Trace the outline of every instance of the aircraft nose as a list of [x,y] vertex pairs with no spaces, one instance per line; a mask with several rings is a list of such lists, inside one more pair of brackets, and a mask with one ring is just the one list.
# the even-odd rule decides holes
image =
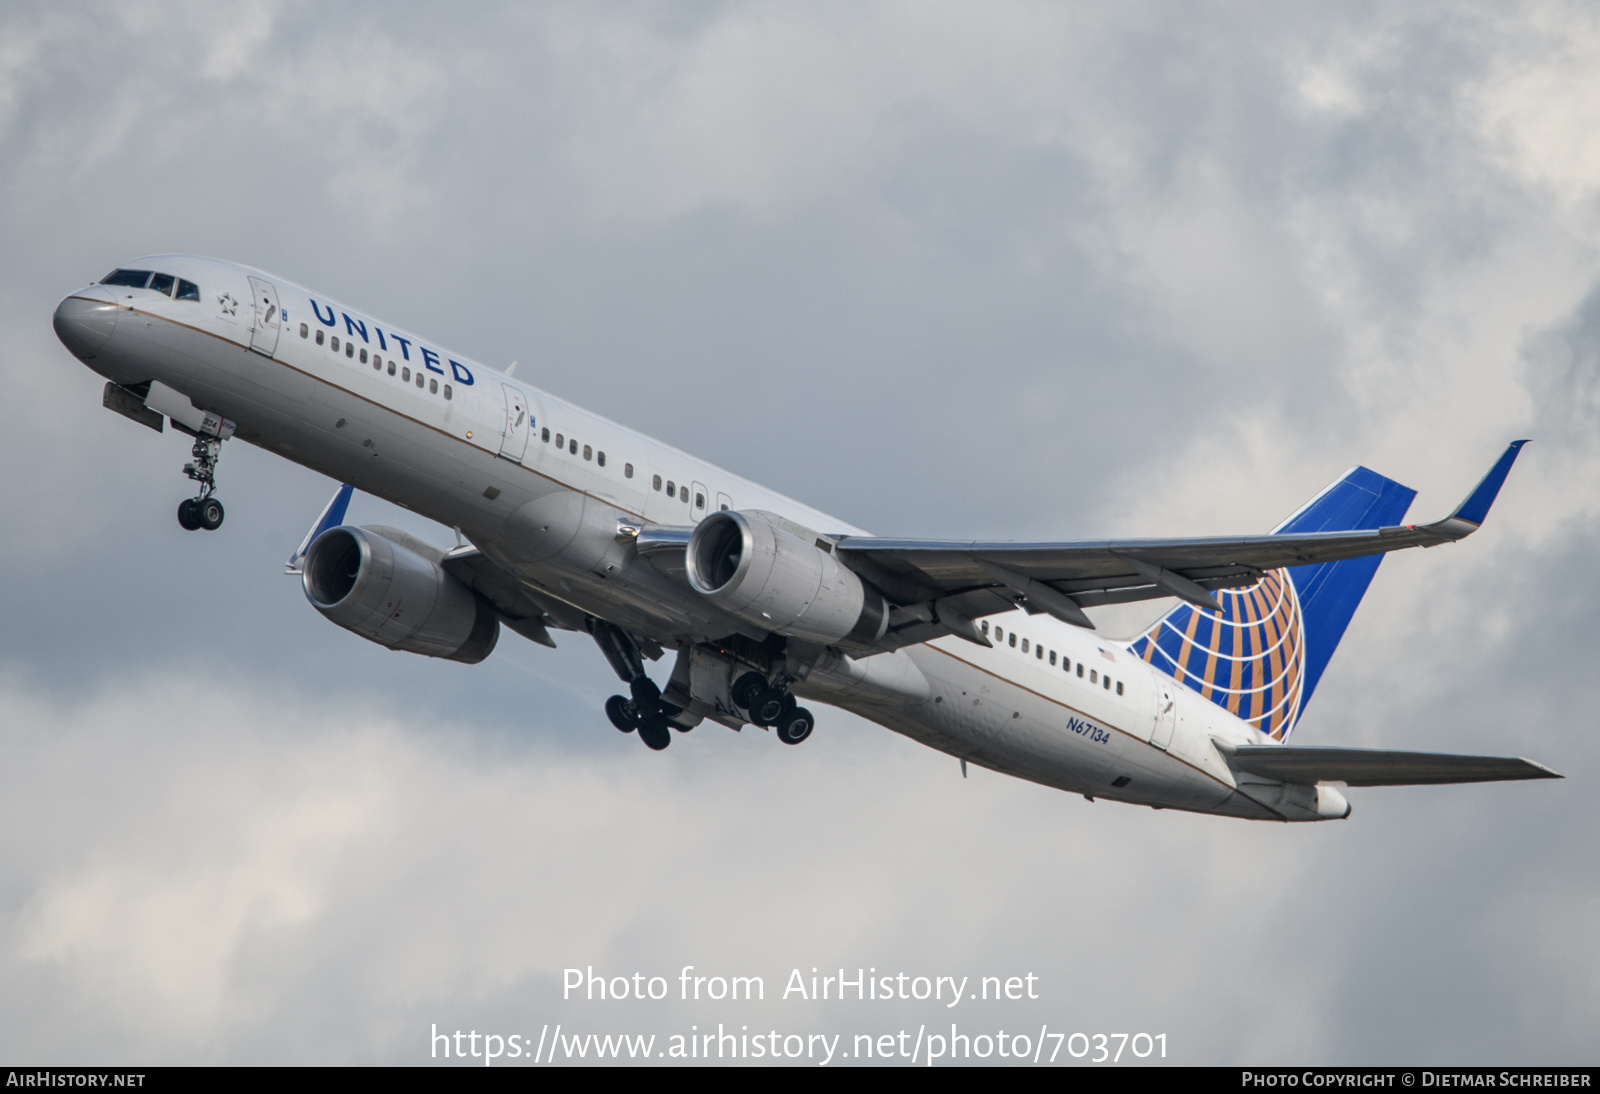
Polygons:
[[119,309],[110,294],[97,286],[68,296],[58,306],[54,314],[53,325],[59,339],[74,355],[83,360],[91,359],[109,340],[116,324]]

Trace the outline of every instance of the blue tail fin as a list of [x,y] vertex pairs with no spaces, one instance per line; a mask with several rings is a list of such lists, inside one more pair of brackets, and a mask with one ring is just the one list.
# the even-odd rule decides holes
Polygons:
[[[1208,699],[1279,740],[1287,741],[1384,556],[1376,554],[1342,561],[1271,571],[1253,587],[1215,593],[1224,610],[1219,614],[1181,603],[1127,648]],[[1358,465],[1274,529],[1274,534],[1369,529],[1399,524],[1416,492]]]

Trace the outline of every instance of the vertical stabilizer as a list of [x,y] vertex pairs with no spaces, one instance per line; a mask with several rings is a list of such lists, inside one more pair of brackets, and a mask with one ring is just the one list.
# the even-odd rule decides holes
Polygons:
[[[1213,702],[1279,740],[1287,741],[1384,556],[1376,555],[1268,572],[1254,587],[1215,592],[1223,610],[1220,614],[1181,603],[1129,646],[1129,650]],[[1276,528],[1274,534],[1371,529],[1399,524],[1416,492],[1359,465],[1346,473]]]

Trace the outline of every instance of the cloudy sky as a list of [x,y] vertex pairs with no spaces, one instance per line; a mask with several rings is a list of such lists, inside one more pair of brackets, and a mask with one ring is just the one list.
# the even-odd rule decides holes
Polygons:
[[[1170,1059],[1191,1063],[1592,1062],[1600,1007],[1600,824],[1595,813],[1600,467],[1600,15],[1575,4],[1065,5],[986,3],[400,5],[8,4],[0,13],[0,553],[0,1057],[17,1062],[422,1062],[440,1029],[681,1033],[721,1022],[789,1033],[887,1033],[910,1027],[1167,1033]],[[1511,438],[1532,437],[1487,527],[1467,543],[1387,560],[1297,732],[1297,742],[1528,755],[1568,775],[1563,783],[1355,791],[1346,823],[1275,827],[1096,803],[976,770],[831,709],[803,749],[705,726],[657,756],[609,728],[599,705],[617,684],[591,643],[568,635],[554,652],[510,636],[475,669],[386,652],[324,622],[280,567],[335,484],[237,442],[223,454],[224,530],[193,536],[175,524],[186,446],[102,410],[99,380],[56,343],[48,318],[58,298],[137,254],[178,250],[223,255],[317,287],[587,406],[880,533],[1011,538],[1263,531],[1351,464],[1363,463],[1419,489],[1415,519],[1447,513]],[[951,1012],[926,1004],[777,1001],[792,967],[1038,977],[1040,999]],[[562,1003],[563,968],[675,977],[683,967],[766,978],[763,1005]],[[450,533],[362,496],[351,519],[400,523],[442,544]],[[1148,605],[1101,618],[1125,634],[1154,615]]]

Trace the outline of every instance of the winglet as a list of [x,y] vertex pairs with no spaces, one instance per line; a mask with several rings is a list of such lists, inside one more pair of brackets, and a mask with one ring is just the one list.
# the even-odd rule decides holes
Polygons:
[[298,574],[302,572],[302,566],[305,553],[313,541],[326,530],[341,525],[344,521],[350,501],[353,495],[353,487],[349,484],[342,484],[329,501],[318,518],[295,551],[286,562],[285,574]]
[[1529,441],[1525,439],[1511,442],[1500,458],[1470,494],[1451,515],[1449,519],[1463,521],[1479,527],[1486,517],[1521,449]]

